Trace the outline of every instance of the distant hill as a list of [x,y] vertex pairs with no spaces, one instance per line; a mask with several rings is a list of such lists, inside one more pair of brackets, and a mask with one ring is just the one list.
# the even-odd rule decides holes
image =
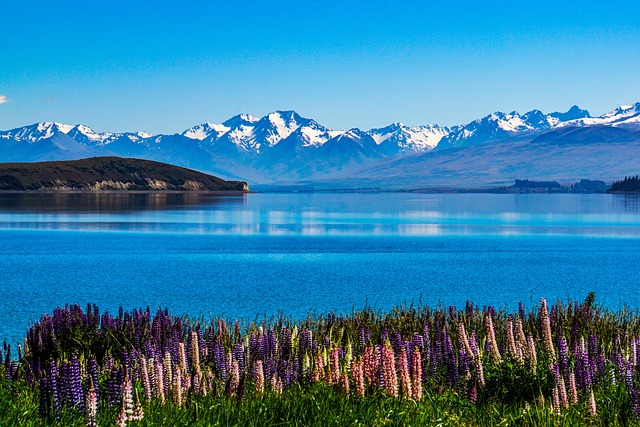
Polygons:
[[164,163],[138,159],[114,157],[95,157],[74,161],[58,161],[31,163],[0,163],[0,191],[30,191],[37,190],[60,191],[236,191],[244,192],[248,191],[247,183],[242,181],[226,181],[211,175]]

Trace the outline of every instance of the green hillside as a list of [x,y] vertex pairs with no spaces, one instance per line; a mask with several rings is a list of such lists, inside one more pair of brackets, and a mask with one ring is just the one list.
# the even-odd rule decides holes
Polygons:
[[73,161],[58,161],[31,163],[0,163],[0,191],[23,191],[38,190],[61,191],[237,191],[244,192],[248,191],[247,183],[240,181],[226,181],[216,177],[192,170],[164,163],[138,159],[111,157],[95,157]]

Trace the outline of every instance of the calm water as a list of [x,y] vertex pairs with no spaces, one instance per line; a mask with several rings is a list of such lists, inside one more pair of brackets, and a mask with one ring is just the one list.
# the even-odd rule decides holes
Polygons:
[[516,309],[518,300],[530,307],[540,298],[583,299],[589,291],[596,291],[597,300],[612,308],[628,305],[640,308],[640,210],[638,197],[609,195],[378,194],[257,194],[227,198],[183,194],[43,195],[0,194],[0,340],[19,341],[30,323],[62,304],[95,302],[103,310],[114,312],[120,307],[168,307],[172,313],[208,317],[219,315],[250,320],[279,313],[301,319],[311,312],[348,312],[355,308],[385,309],[406,302],[463,306],[467,298],[479,304]]

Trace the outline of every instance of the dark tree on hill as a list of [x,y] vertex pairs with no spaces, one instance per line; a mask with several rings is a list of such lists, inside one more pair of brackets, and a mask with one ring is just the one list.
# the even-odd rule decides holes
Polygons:
[[632,176],[626,177],[622,180],[614,182],[612,186],[608,191],[609,193],[624,192],[640,192],[640,175],[635,175],[637,176]]

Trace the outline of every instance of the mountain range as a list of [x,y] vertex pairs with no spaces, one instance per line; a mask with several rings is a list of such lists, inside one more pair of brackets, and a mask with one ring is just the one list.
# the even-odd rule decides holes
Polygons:
[[228,179],[240,179],[256,184],[312,183],[321,187],[354,187],[414,188],[448,186],[470,187],[503,185],[517,178],[544,179],[570,181],[582,178],[613,180],[638,173],[640,153],[640,103],[619,107],[599,117],[592,117],[587,111],[575,106],[564,112],[544,113],[535,109],[524,114],[496,112],[466,124],[447,127],[435,125],[410,126],[400,123],[364,131],[356,128],[345,130],[330,129],[309,118],[302,117],[294,111],[277,111],[260,118],[245,114],[235,116],[220,124],[204,123],[172,135],[137,132],[130,133],[94,132],[89,126],[44,122],[0,132],[0,162],[30,162],[56,160],[72,160],[97,156],[132,157],[165,162],[206,172]]

